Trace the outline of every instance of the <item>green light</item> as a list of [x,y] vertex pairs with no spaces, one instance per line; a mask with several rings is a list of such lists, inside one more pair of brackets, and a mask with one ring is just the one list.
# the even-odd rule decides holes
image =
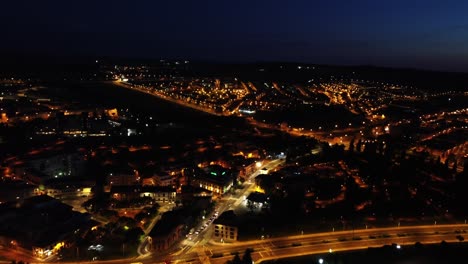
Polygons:
[[225,175],[226,172],[224,172],[226,171],[222,172],[222,175]]
[[217,173],[215,172],[210,172],[211,175],[217,176]]
[[129,230],[129,227],[128,226],[124,226],[124,230]]

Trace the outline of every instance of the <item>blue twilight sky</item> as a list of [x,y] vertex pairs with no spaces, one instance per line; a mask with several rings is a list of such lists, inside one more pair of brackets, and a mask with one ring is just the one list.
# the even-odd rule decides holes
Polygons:
[[326,0],[239,0],[235,1],[223,0],[127,0],[92,0],[33,0],[27,1],[15,0],[0,2],[0,54],[20,54],[105,56],[200,59],[222,61],[295,61],[325,64],[366,65],[419,68],[468,72],[468,0]]

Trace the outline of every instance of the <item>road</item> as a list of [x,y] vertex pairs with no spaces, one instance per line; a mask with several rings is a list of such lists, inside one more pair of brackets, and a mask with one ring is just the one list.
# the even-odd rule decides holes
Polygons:
[[137,252],[140,257],[145,257],[150,255],[151,247],[151,242],[148,236],[147,236],[151,231],[155,225],[161,218],[162,215],[166,212],[171,210],[175,207],[175,203],[171,202],[169,203],[163,203],[159,204],[161,205],[159,209],[158,210],[158,214],[152,219],[150,223],[147,227],[143,229],[143,231],[146,237],[140,244],[137,249]]
[[185,101],[176,99],[159,92],[155,91],[150,91],[146,89],[136,87],[128,83],[123,82],[119,81],[113,81],[112,84],[128,89],[132,90],[137,91],[151,95],[167,101],[181,105],[185,107],[191,108],[200,111],[213,115],[220,116],[229,115],[229,113],[220,113],[208,108],[193,104],[191,104]]
[[[434,225],[380,228],[366,229],[308,234],[232,243],[214,243],[213,241],[204,245],[198,243],[188,250],[180,250],[170,255],[169,257],[173,263],[225,263],[233,258],[233,253],[238,252],[242,255],[246,248],[253,248],[252,258],[257,263],[267,260],[297,256],[316,254],[323,254],[325,258],[329,253],[330,249],[335,252],[365,249],[369,247],[379,247],[385,245],[397,244],[402,245],[403,251],[405,245],[414,245],[417,241],[424,244],[433,243],[440,243],[443,239],[447,242],[458,242],[456,237],[459,233],[463,236],[466,235],[467,224],[454,224],[452,225]],[[169,256],[152,256],[148,255],[143,258],[133,258],[104,261],[97,261],[89,262],[83,261],[78,263],[99,263],[103,264],[112,263],[163,263]],[[30,263],[42,263],[32,261]]]
[[[214,212],[210,215],[208,215],[204,221],[194,228],[194,229],[200,233],[191,235],[180,243],[182,250],[177,254],[186,254],[191,251],[195,247],[205,248],[210,241],[212,237],[213,228],[210,229],[213,217],[216,217],[225,211],[232,210],[238,207],[255,188],[254,179],[261,172],[258,170],[249,176],[248,180],[244,182],[241,189],[236,191],[234,194],[228,194],[221,198],[218,202]],[[269,161],[264,161],[262,167],[272,170],[284,163],[284,159],[277,159]],[[202,255],[204,250],[203,249],[201,253]]]
[[232,253],[237,252],[242,255],[246,248],[251,248],[255,250],[252,254],[253,260],[257,263],[265,260],[313,254],[327,254],[331,248],[332,252],[355,250],[392,244],[409,245],[413,245],[417,242],[426,243],[439,243],[443,240],[450,242],[456,242],[458,233],[455,231],[461,231],[468,227],[468,225],[462,224],[460,225],[436,225],[418,226],[364,229],[360,230],[318,233],[251,241],[228,244],[214,243],[204,247],[194,247],[195,254],[192,252],[172,257],[175,263],[192,262],[198,255],[201,249],[211,256],[208,261],[204,261],[204,263],[225,263],[233,258]]

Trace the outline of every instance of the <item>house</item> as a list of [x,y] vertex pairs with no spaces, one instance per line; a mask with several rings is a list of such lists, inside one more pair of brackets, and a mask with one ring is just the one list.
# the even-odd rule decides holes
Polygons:
[[158,221],[149,234],[149,240],[152,241],[152,245],[153,251],[163,251],[168,249],[177,241],[182,238],[185,228],[185,219],[186,217],[183,210],[177,210],[173,211],[169,211],[164,213],[159,221]]
[[161,175],[157,175],[153,176],[153,178],[155,181],[156,185],[161,186],[173,186],[175,183],[175,179],[177,178],[168,174],[163,174]]
[[111,198],[115,199],[119,201],[127,201],[139,198],[141,195],[141,186],[137,185],[112,185],[110,191]]
[[34,186],[30,184],[26,184],[25,182],[19,180],[15,180],[6,178],[1,181],[0,188],[0,204],[3,203],[10,201],[15,201],[19,199],[23,199],[28,198],[34,195]]
[[192,176],[191,181],[191,186],[199,187],[210,191],[215,194],[219,194],[221,195],[227,192],[233,185],[233,172],[218,165],[210,166],[205,168],[201,171],[199,171]]
[[215,177],[211,175],[200,175],[200,176],[193,178],[191,182],[192,186],[203,188],[216,194],[220,194],[221,195],[225,193],[232,187],[233,183],[233,181],[231,177],[219,176],[221,177]]
[[140,198],[141,197],[150,197],[157,202],[174,202],[176,198],[176,191],[172,187],[162,186],[152,186],[130,185],[123,185],[119,186],[112,186],[110,191],[111,197],[117,200],[122,201],[127,201]]
[[140,197],[149,197],[153,198],[156,202],[175,202],[176,198],[176,191],[174,188],[167,186],[142,186],[141,190]]
[[224,242],[228,242],[237,241],[238,237],[238,228],[237,217],[232,209],[224,212],[216,219],[213,222],[214,229],[213,238],[215,241]]
[[78,229],[85,230],[98,224],[90,218],[90,214],[83,214],[72,210],[72,207],[62,203],[58,200],[46,195],[34,196],[16,204],[12,205],[8,208],[3,208],[4,212],[7,217],[0,218],[0,235],[4,238],[9,238],[11,244],[26,249],[32,250],[32,255],[38,258],[42,259],[58,253],[59,249],[66,244],[73,233]]
[[135,185],[139,184],[139,176],[137,171],[128,166],[121,166],[123,167],[114,168],[112,172],[108,175],[108,182],[109,186],[120,185]]
[[257,159],[249,158],[250,159],[245,159],[245,160],[239,163],[237,167],[239,171],[239,177],[243,179],[244,180],[248,180],[248,179],[251,175],[252,174],[259,169],[259,165],[261,165],[261,162],[257,161]]
[[258,192],[251,192],[247,198],[247,206],[250,208],[263,208],[263,206],[267,206],[268,204],[268,198],[266,195],[266,194]]

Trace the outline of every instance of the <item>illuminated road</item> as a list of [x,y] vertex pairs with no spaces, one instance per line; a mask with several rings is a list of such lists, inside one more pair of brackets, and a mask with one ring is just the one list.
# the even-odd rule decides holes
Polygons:
[[[385,245],[389,245],[393,243],[403,245],[414,245],[415,242],[428,243],[440,243],[443,239],[447,242],[454,242],[458,241],[456,231],[464,230],[468,225],[430,225],[428,226],[398,227],[366,229],[350,231],[329,232],[285,237],[228,244],[211,244],[204,247],[195,247],[193,251],[198,252],[202,250],[210,256],[218,256],[222,255],[222,257],[211,257],[204,263],[223,263],[233,258],[232,253],[237,252],[242,255],[246,248],[253,248],[254,252],[252,254],[253,260],[257,263],[264,260],[281,258],[304,255],[328,253],[331,248],[333,252],[361,249],[366,249],[369,247],[379,247]],[[187,262],[194,258],[193,254],[182,255],[172,257],[176,263]]]
[[[465,224],[456,224],[452,225],[432,225],[399,227],[364,229],[349,231],[328,232],[309,234],[233,243],[215,243],[211,242],[205,245],[197,244],[187,250],[179,251],[168,256],[152,256],[148,255],[143,258],[132,258],[103,261],[81,261],[78,263],[99,263],[103,264],[112,263],[163,263],[165,259],[170,258],[173,263],[225,263],[233,258],[232,253],[239,252],[241,256],[246,249],[251,247],[254,251],[252,254],[253,260],[257,263],[265,260],[315,254],[328,254],[330,248],[334,252],[364,249],[371,247],[379,247],[384,245],[397,244],[402,245],[404,251],[404,245],[414,245],[417,241],[424,244],[433,243],[440,243],[443,239],[447,242],[458,242],[456,237],[459,233],[463,236],[467,235],[465,230],[468,226]],[[38,261],[30,261],[30,263],[42,263]],[[79,262],[65,262],[69,264]]]
[[[243,188],[239,190],[234,194],[230,194],[226,195],[219,200],[215,210],[217,211],[219,215],[228,210],[232,210],[239,206],[251,192],[253,192],[255,188],[255,184],[253,182],[254,178],[259,174],[259,170],[250,175],[247,181],[243,183]],[[196,234],[190,236],[191,239],[186,239],[181,242],[182,249],[178,254],[186,254],[192,250],[192,249],[197,248],[195,251],[200,251],[199,248],[203,249],[208,248],[208,244],[212,237],[212,231],[211,225],[212,221],[208,220],[205,220],[198,226],[193,229],[198,230],[205,224],[207,225],[198,235]],[[271,161],[266,162],[260,167],[272,170],[284,163],[284,160],[280,159],[276,159]],[[204,255],[201,257],[207,257],[201,249],[200,255]],[[206,218],[210,219],[211,215]]]
[[178,104],[183,106],[207,113],[212,115],[223,116],[226,114],[224,113],[219,113],[205,107],[199,106],[200,105],[191,104],[185,101],[176,99],[161,93],[159,93],[156,91],[149,91],[145,89],[135,87],[130,84],[119,81],[113,81],[112,84],[128,89],[148,94],[159,98],[170,102]]

